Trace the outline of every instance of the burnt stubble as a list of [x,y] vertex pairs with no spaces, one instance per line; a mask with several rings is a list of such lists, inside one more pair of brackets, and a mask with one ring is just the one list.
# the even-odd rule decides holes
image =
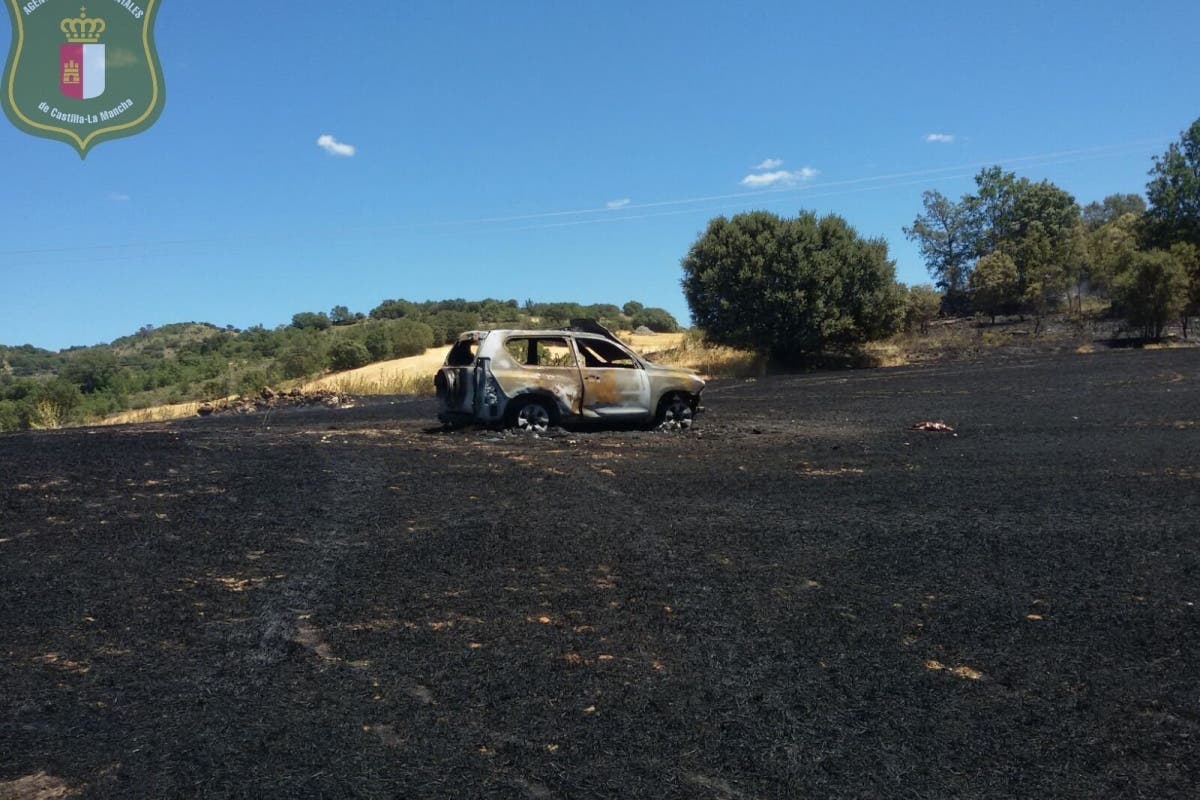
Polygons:
[[[1200,371],[1197,350],[1125,352],[713,382],[691,433],[570,431],[537,438],[485,431],[436,432],[431,400],[374,401],[349,410],[305,409],[153,425],[0,435],[0,797],[51,786],[85,797],[727,798],[842,797],[1195,797],[1200,783]],[[921,421],[945,421],[954,432],[910,430]]]

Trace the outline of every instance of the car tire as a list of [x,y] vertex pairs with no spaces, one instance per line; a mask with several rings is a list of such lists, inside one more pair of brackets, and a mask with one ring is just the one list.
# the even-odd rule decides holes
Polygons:
[[557,412],[547,400],[536,397],[532,397],[514,402],[509,408],[506,417],[507,426],[522,431],[527,431],[535,433],[544,433],[552,426],[557,424]]
[[657,412],[653,421],[653,428],[663,430],[689,430],[694,420],[694,400],[688,395],[676,392],[665,396],[660,400]]

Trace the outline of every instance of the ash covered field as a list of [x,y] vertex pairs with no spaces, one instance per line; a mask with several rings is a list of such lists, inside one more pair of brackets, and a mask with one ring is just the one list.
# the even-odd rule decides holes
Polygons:
[[[955,366],[801,375],[712,383],[693,432],[579,431],[534,438],[483,431],[432,432],[433,402],[408,400],[166,424],[0,435],[0,797],[395,797],[413,798],[1196,797],[1200,778],[1200,350],[1169,350],[1062,356]],[[955,433],[910,431],[920,421],[946,421]]]

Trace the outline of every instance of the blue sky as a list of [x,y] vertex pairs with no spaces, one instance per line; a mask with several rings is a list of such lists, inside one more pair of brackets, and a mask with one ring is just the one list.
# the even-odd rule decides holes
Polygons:
[[843,214],[862,234],[886,238],[901,281],[926,282],[927,272],[902,230],[920,210],[921,192],[933,188],[955,197],[972,189],[971,175],[994,162],[1034,179],[1051,179],[1085,203],[1110,193],[1143,191],[1153,159],[1200,114],[1200,4],[1193,2],[840,3],[406,2],[304,3],[164,0],[155,29],[168,95],[158,124],[143,134],[98,145],[84,162],[63,143],[29,137],[1,119],[0,342],[57,348],[112,340],[145,325],[194,320],[239,326],[285,324],[294,312],[343,304],[364,313],[384,298],[484,297],[659,304],[686,320],[678,262],[711,216],[761,208],[788,215],[803,209]]

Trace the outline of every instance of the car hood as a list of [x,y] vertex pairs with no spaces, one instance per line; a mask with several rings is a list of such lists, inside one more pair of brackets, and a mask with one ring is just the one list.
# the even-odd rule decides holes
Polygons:
[[693,387],[691,391],[698,392],[704,387],[705,381],[693,370],[683,367],[658,365],[650,362],[645,362],[645,368],[649,377],[658,380],[673,380],[688,384]]

